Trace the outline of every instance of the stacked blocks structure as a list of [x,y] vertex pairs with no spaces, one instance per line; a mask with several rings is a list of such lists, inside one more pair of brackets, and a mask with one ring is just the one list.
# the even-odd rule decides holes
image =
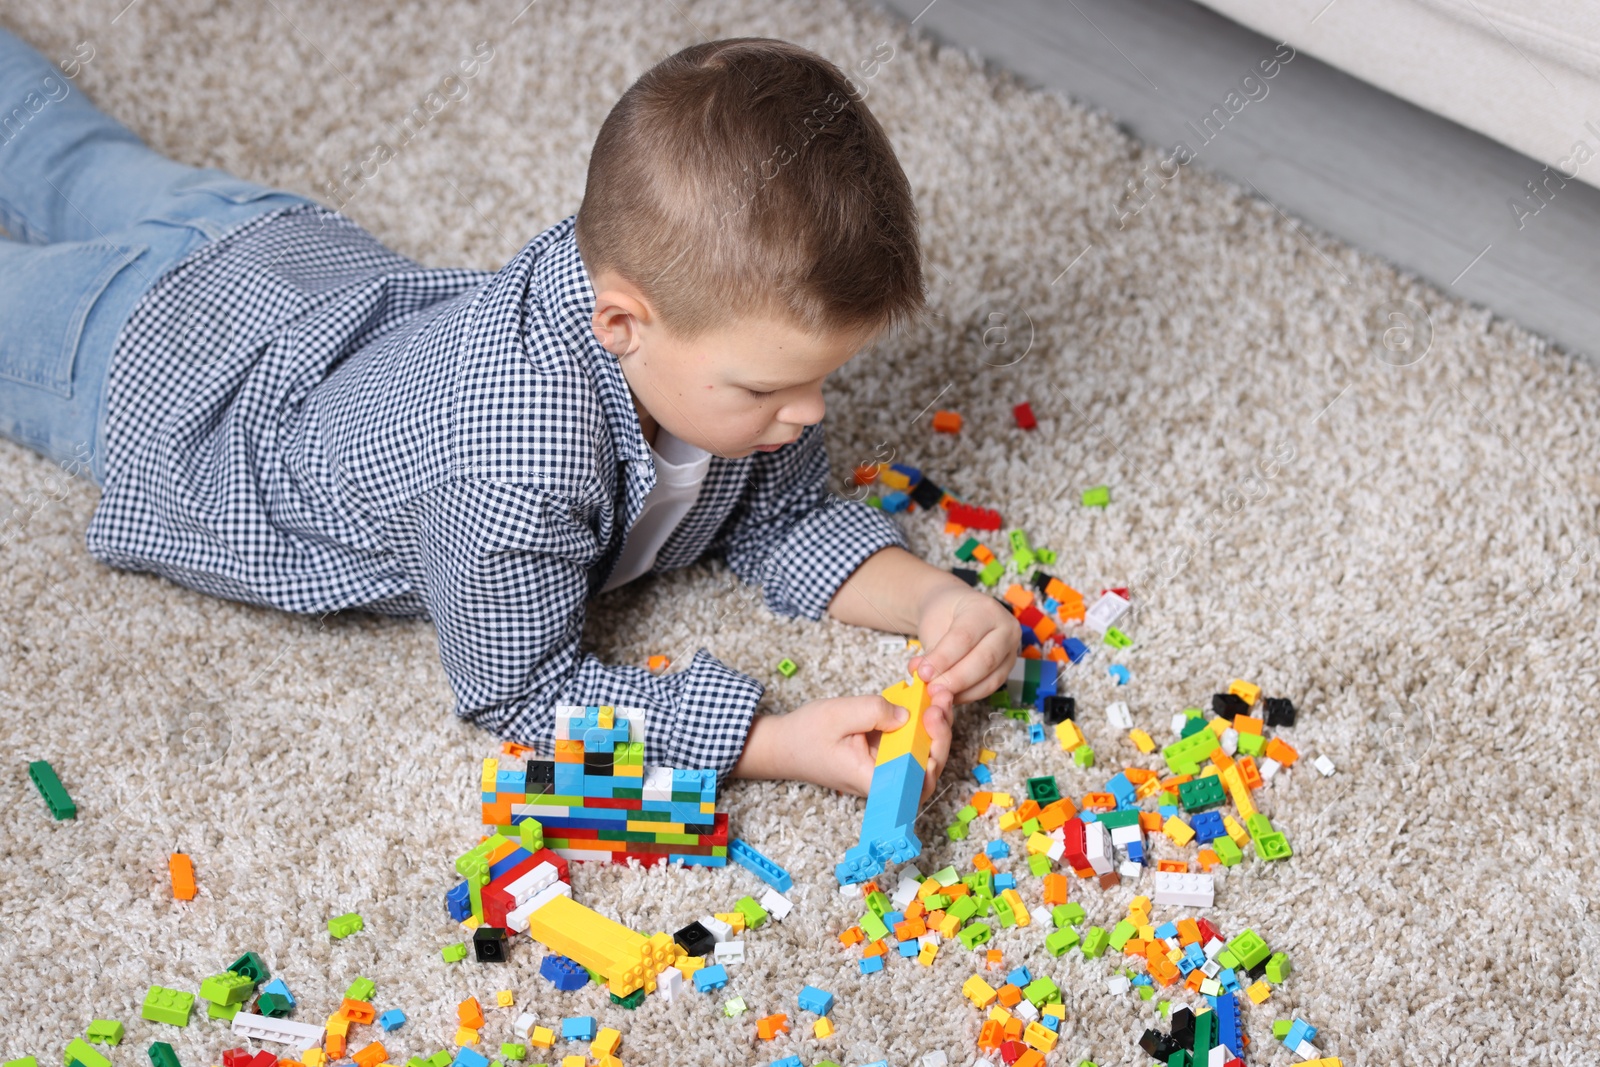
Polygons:
[[529,759],[523,769],[504,769],[494,760],[484,761],[482,817],[486,833],[519,839],[523,822],[536,819],[544,847],[566,859],[624,862],[631,857],[646,865],[669,861],[702,866],[725,866],[728,858],[727,815],[716,811],[716,772],[644,766],[645,712],[637,709],[565,706],[557,708],[554,759]]
[[932,742],[923,720],[931,700],[920,677],[909,683],[902,681],[883,691],[884,698],[908,711],[907,719],[899,728],[882,733],[866,805],[859,843],[847,850],[844,860],[836,866],[836,877],[841,884],[856,884],[883,872],[886,862],[903,862],[918,856],[922,847],[914,832]]

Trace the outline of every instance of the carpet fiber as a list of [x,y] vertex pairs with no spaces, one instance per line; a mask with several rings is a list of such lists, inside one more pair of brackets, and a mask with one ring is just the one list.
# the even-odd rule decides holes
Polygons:
[[[975,706],[961,713],[950,774],[922,821],[923,871],[967,860],[995,823],[955,847],[940,832],[968,798],[977,749],[996,748],[999,786],[1047,770],[1075,797],[1139,756],[1101,712],[1117,697],[1164,743],[1172,714],[1243,676],[1302,708],[1292,743],[1339,765],[1331,779],[1298,765],[1260,798],[1296,852],[1286,863],[1247,861],[1221,878],[1212,919],[1229,933],[1249,925],[1292,959],[1296,973],[1247,1019],[1254,1064],[1293,1060],[1269,1035],[1270,1019],[1298,1015],[1321,1029],[1316,1045],[1348,1064],[1581,1063],[1595,1046],[1598,829],[1569,810],[1600,773],[1596,744],[1596,369],[1288,218],[1266,202],[1191,168],[1118,226],[1127,182],[1166,154],[1128,140],[1109,118],[1019,84],[869,8],[838,1],[780,7],[751,2],[320,4],[31,0],[8,4],[4,22],[54,60],[94,45],[76,85],[166,154],[328,199],[333,180],[487,40],[494,50],[475,78],[352,196],[344,210],[397,249],[431,264],[498,268],[533,234],[578,207],[592,137],[621,90],[661,56],[705,37],[770,34],[807,44],[854,73],[894,141],[922,211],[933,313],[845,368],[830,392],[829,447],[840,487],[853,464],[892,453],[1061,554],[1054,572],[1081,589],[1134,585],[1132,685],[1112,695],[1103,650],[1069,680],[1100,762],[1088,771]],[[218,1022],[176,1030],[137,1019],[150,983],[192,990],[247,949],[258,951],[319,1020],[358,974],[411,1021],[384,1042],[394,1063],[448,1044],[458,1000],[508,987],[544,1023],[591,1012],[622,1030],[625,1063],[763,1064],[782,1055],[904,1065],[935,1048],[970,1064],[981,1017],[958,993],[972,965],[948,945],[929,970],[904,959],[865,979],[834,938],[860,911],[836,892],[830,870],[857,828],[862,801],[792,784],[734,784],[721,798],[736,831],[794,872],[796,914],[754,934],[725,994],[743,994],[754,1014],[727,1020],[711,997],[622,1011],[596,991],[555,994],[524,945],[504,967],[443,963],[438,948],[459,935],[440,908],[454,858],[477,839],[476,762],[495,750],[491,737],[454,720],[430,625],[358,616],[301,618],[207,598],[151,577],[107,570],[82,548],[97,491],[0,442],[0,743],[6,752],[0,844],[0,1054],[54,1064],[92,1018],[120,1018],[130,1030],[113,1063],[133,1067],[151,1040],[171,1040],[186,1067],[214,1064],[234,1042]],[[607,595],[590,615],[589,640],[619,662],[707,650],[767,683],[770,707],[885,686],[901,666],[870,631],[770,617],[722,567],[706,565]],[[1134,1064],[1150,1008],[1104,991],[1113,960],[1050,959],[1037,928],[1001,931],[995,943],[1062,984],[1068,1013],[1054,1063]],[[671,930],[760,887],[744,870],[631,870],[575,868],[577,898],[644,931]],[[24,770],[35,758],[50,759],[80,808],[76,821],[52,822]],[[838,1037],[817,1043],[793,999],[804,981],[837,993]],[[1134,891],[1073,884],[1093,923],[1114,923]],[[171,900],[165,858],[175,848],[193,854],[201,891],[192,903]],[[918,551],[948,565],[953,547],[931,515],[903,519]],[[796,1035],[758,1043],[752,1018],[782,1010],[796,1020]],[[364,915],[366,931],[333,943],[324,922],[348,910]],[[966,416],[959,437],[929,430],[937,407]],[[1015,429],[1008,409],[1027,399],[1040,417],[1036,432]],[[1104,482],[1113,494],[1105,511],[1080,506],[1079,491]],[[510,1012],[494,1010],[484,1039],[510,1041]],[[773,668],[787,654],[801,669],[786,681]]]

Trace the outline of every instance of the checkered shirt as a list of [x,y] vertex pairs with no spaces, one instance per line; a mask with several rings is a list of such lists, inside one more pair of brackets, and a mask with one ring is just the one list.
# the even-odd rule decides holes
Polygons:
[[[585,602],[601,589],[655,480],[653,463],[620,368],[588,328],[596,298],[575,244],[573,215],[537,235],[499,272],[428,268],[387,248],[349,218],[315,205],[296,205],[252,219],[194,252],[158,280],[123,327],[108,380],[107,485],[85,536],[90,553],[113,567],[153,572],[208,594],[307,614],[353,609],[433,620],[457,714],[501,736],[550,750],[556,706],[610,704],[648,709],[647,758],[653,764],[728,771],[738,759],[763,686],[699,650],[685,669],[656,677],[640,667],[605,664],[579,647]],[[733,460],[714,457],[698,500],[658,554],[654,571],[682,568],[708,555],[722,559],[780,615],[819,618],[840,584],[873,552],[905,541],[896,523],[871,507],[829,495],[822,429],[815,425],[785,449]]]

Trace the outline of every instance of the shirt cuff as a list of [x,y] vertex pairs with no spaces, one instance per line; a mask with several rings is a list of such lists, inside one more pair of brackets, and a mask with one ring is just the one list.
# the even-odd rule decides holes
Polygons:
[[763,595],[769,609],[780,615],[820,619],[839,588],[868,557],[887,547],[909,548],[902,529],[887,514],[862,502],[833,497],[795,525],[767,561],[762,578]]
[[727,666],[701,648],[686,669],[671,678],[682,681],[675,706],[666,714],[657,713],[647,719],[645,729],[645,760],[648,765],[687,769],[710,769],[716,772],[719,789],[742,754],[755,710],[765,690],[762,683]]

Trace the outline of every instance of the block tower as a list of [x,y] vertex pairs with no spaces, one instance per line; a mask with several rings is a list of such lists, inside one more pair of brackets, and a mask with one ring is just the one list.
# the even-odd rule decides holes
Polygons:
[[920,855],[921,845],[914,832],[932,742],[923,720],[931,701],[921,678],[915,678],[911,683],[901,682],[883,691],[885,699],[908,710],[907,722],[881,736],[858,844],[848,849],[842,862],[836,866],[836,877],[841,884],[856,884],[882,872],[887,862],[903,862]]

